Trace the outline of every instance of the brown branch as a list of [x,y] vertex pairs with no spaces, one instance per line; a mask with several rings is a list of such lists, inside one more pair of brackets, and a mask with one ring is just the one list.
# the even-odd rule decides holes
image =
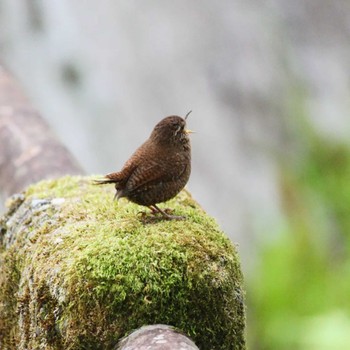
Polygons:
[[149,348],[153,350],[199,350],[197,346],[189,338],[175,330],[173,327],[166,325],[158,324],[156,325],[144,326],[128,335],[126,338],[122,339],[115,349],[117,350],[136,350]]
[[19,85],[0,63],[0,192],[5,197],[20,191],[28,185],[41,179],[54,178],[68,174],[82,174],[83,170],[70,153],[60,142],[52,132],[47,124],[33,107],[23,93]]

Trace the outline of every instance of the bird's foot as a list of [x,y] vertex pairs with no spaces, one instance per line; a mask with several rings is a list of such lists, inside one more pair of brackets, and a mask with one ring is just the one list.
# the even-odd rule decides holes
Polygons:
[[186,218],[183,216],[178,216],[169,214],[173,212],[173,210],[169,208],[167,208],[163,210],[156,206],[157,205],[153,205],[149,207],[151,210],[153,215],[156,215],[160,213],[165,220],[182,220]]
[[163,216],[164,219],[167,220],[183,220],[187,218],[184,216],[168,215],[167,216]]
[[147,212],[145,211],[140,211],[136,213],[138,214],[136,215],[138,215],[143,219],[145,219],[147,216]]
[[173,209],[167,208],[163,210],[159,208],[155,205],[153,205],[148,207],[151,211],[151,217],[147,212],[143,211],[138,212],[138,215],[140,215],[142,220],[146,222],[152,222],[164,220],[182,220],[187,218],[183,216],[172,215]]

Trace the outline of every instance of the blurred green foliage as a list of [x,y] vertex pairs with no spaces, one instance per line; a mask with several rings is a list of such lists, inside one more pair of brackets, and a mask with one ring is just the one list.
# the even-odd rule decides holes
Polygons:
[[308,125],[303,124],[300,149],[295,159],[289,159],[289,164],[282,164],[280,174],[281,200],[285,216],[277,239],[263,247],[258,266],[253,278],[247,279],[249,324],[248,337],[251,349],[302,349],[341,350],[350,349],[350,150],[348,146],[320,136]]

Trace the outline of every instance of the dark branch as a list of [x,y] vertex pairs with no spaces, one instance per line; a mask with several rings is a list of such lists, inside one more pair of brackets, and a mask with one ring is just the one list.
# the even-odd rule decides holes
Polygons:
[[70,153],[59,141],[39,114],[32,106],[28,100],[24,95],[19,85],[0,63],[0,192],[5,197],[20,191],[28,185],[42,179],[59,177],[68,174],[82,174],[83,170]]

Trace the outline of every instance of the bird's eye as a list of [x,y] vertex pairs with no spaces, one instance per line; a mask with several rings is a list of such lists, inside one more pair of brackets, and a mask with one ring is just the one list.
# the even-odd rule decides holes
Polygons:
[[175,135],[179,134],[178,133],[183,131],[184,127],[183,125],[179,124],[178,123],[175,127]]

